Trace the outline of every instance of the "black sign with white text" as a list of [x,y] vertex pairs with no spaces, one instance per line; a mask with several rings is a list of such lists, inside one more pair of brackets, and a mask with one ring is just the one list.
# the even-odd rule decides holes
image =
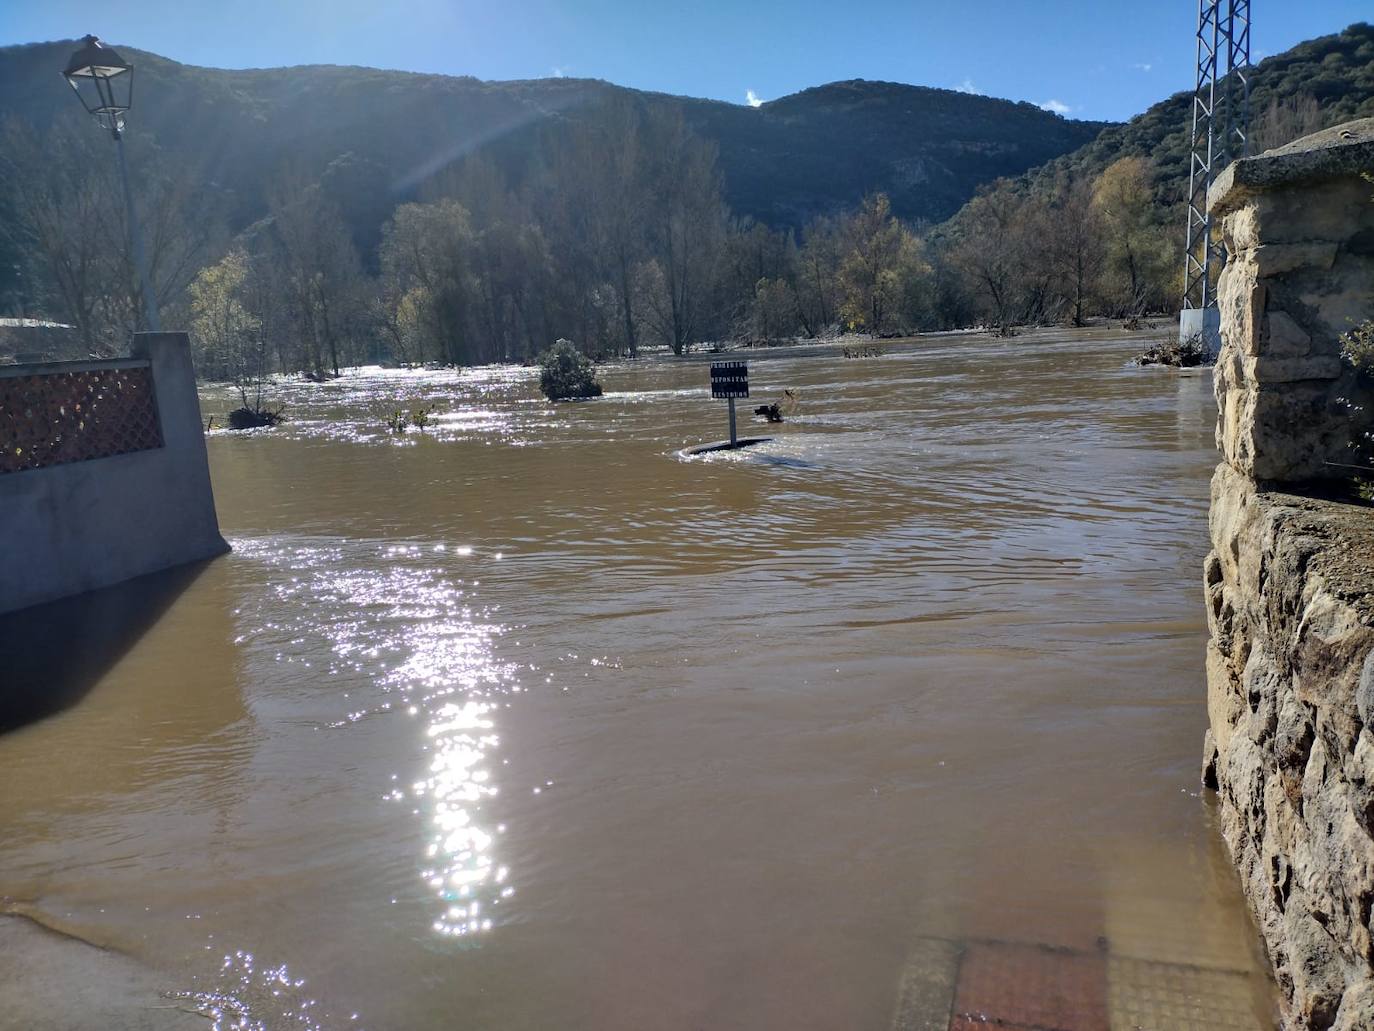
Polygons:
[[711,377],[711,395],[713,399],[748,398],[749,394],[747,362],[742,361],[730,361],[726,362],[713,362],[710,367]]

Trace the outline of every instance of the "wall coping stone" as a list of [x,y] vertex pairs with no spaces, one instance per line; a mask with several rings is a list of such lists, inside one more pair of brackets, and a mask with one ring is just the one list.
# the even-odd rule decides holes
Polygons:
[[61,361],[0,365],[0,378],[15,378],[39,375],[49,375],[115,369],[147,368],[151,366],[151,359],[145,358],[132,358],[94,359],[80,361]]
[[1277,518],[1284,532],[1311,542],[1311,559],[1307,570],[1321,575],[1329,592],[1353,608],[1366,624],[1374,626],[1374,506],[1337,499],[1257,489],[1253,498],[1259,509]]
[[1208,210],[1215,217],[1234,209],[1255,195],[1280,188],[1341,178],[1374,170],[1374,117],[1345,122],[1309,135],[1256,156],[1238,159],[1219,174],[1208,191]]

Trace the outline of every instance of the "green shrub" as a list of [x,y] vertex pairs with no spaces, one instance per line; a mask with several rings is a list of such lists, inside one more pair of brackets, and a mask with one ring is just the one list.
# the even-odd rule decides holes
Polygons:
[[1363,321],[1341,337],[1342,349],[1342,358],[1357,371],[1366,376],[1374,377],[1374,319]]
[[427,428],[430,416],[437,406],[421,406],[411,409],[408,415],[403,409],[396,409],[384,420],[387,427],[394,433],[403,434],[410,426],[414,426],[417,430],[423,431]]
[[551,348],[541,354],[538,359],[541,368],[540,389],[549,400],[558,400],[599,397],[602,393],[602,388],[596,381],[592,362],[567,339],[559,339]]
[[232,411],[228,415],[228,421],[231,429],[238,430],[275,426],[285,421],[282,409],[271,409],[260,405],[252,406],[246,404],[241,407]]

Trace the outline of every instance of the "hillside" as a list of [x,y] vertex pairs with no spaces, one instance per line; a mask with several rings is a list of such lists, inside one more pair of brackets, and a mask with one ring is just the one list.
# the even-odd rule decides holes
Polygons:
[[[239,71],[198,68],[115,44],[138,70],[131,138],[151,134],[168,160],[204,163],[220,187],[234,194],[240,226],[262,215],[266,180],[287,164],[316,176],[334,158],[348,151],[385,169],[394,199],[406,199],[431,175],[461,155],[487,151],[515,178],[539,161],[542,134],[617,96],[677,109],[700,135],[718,144],[727,202],[734,212],[774,225],[799,227],[815,216],[853,208],[867,191],[888,192],[895,213],[911,222],[947,219],[984,181],[1020,174],[1093,139],[1104,124],[1066,120],[1032,105],[921,87],[858,80],[818,87],[755,107],[640,92],[593,80],[557,79],[501,82],[350,67],[319,66]],[[40,127],[76,108],[59,72],[76,43],[64,41],[0,48],[0,118],[15,116]]]
[[884,82],[853,80],[811,88],[752,109],[695,101],[687,115],[700,134],[719,143],[728,200],[734,210],[775,226],[801,227],[817,215],[830,215],[855,206],[865,193],[881,191],[889,195],[894,213],[909,221],[939,221],[958,209],[978,184],[1034,166],[1037,152],[1057,156],[1095,137],[1106,123],[1070,121],[1032,105],[951,91]]
[[[1306,41],[1285,52],[1262,60],[1253,70],[1251,78],[1252,129],[1263,136],[1266,113],[1274,101],[1282,103],[1308,97],[1315,101],[1319,124],[1309,127],[1314,130],[1352,119],[1374,115],[1374,25],[1359,22],[1339,33]],[[1090,142],[1022,175],[1017,185],[1023,189],[1046,189],[1056,181],[1097,177],[1111,163],[1123,157],[1141,157],[1150,161],[1150,175],[1156,204],[1165,208],[1185,202],[1189,171],[1192,92],[1180,92],[1124,123],[1107,127]]]

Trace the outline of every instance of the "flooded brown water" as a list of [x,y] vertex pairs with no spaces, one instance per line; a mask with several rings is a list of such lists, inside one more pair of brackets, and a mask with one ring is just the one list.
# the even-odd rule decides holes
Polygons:
[[[1266,990],[1241,898],[1197,781],[1205,708],[1201,587],[1214,416],[1209,378],[1128,367],[1138,340],[941,338],[865,360],[809,356],[751,362],[755,404],[797,390],[799,409],[760,449],[686,460],[679,449],[724,434],[724,406],[707,399],[704,363],[607,367],[604,399],[554,407],[539,399],[532,369],[355,373],[333,384],[283,387],[291,422],[269,433],[210,435],[209,451],[222,526],[235,551],[178,582],[91,676],[72,708],[0,736],[0,891],[147,962],[197,1006],[236,989],[225,1009],[272,1028],[888,1028],[913,945],[924,940],[1042,945],[1240,976],[1254,1003],[1225,1027],[1262,1027]],[[391,435],[384,414],[424,402],[437,406],[426,432]],[[107,610],[127,612],[146,602],[118,591]],[[230,408],[227,395],[207,390],[206,412]]]

